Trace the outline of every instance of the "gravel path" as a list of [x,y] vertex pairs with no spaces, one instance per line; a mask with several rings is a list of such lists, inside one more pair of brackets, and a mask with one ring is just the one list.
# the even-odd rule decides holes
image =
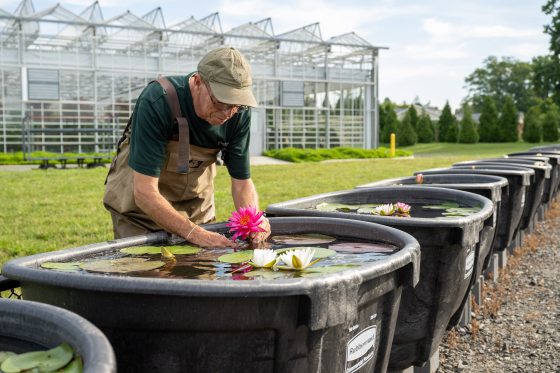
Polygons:
[[450,332],[440,348],[440,362],[439,373],[478,373],[525,372],[560,373],[560,202],[557,201],[548,212],[544,221],[538,223],[534,233],[524,237],[522,248],[509,257],[507,266],[500,275],[499,283],[487,285],[483,296],[484,301],[481,307],[474,306],[473,322],[466,328],[457,327]]

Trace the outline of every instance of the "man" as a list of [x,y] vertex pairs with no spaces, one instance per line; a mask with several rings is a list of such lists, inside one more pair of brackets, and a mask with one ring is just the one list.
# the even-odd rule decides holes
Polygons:
[[[239,51],[230,47],[223,47],[211,51],[202,58],[198,65],[198,71],[185,76],[168,77],[149,84],[139,96],[129,123],[119,143],[117,154],[107,177],[104,203],[112,217],[115,239],[161,230],[173,233],[196,245],[207,247],[231,247],[236,245],[222,235],[205,230],[198,225],[215,221],[214,194],[213,181],[216,172],[215,165],[217,154],[221,149],[223,159],[231,178],[231,190],[235,208],[250,206],[258,207],[258,196],[250,175],[249,155],[250,123],[250,107],[255,107],[257,103],[251,91],[252,81],[250,65]],[[269,221],[265,219],[261,225],[265,232],[252,234],[252,241],[257,244],[263,242],[270,233]]]

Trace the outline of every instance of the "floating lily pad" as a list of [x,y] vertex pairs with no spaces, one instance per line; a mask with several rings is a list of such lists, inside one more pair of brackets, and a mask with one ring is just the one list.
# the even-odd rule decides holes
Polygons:
[[363,206],[359,208],[358,208],[357,212],[361,214],[372,214],[379,205],[374,205],[370,206]]
[[336,211],[354,211],[358,208],[357,207],[352,205],[337,203],[330,203],[324,202],[315,206],[315,209],[321,211],[329,212]]
[[313,257],[313,259],[324,258],[330,257],[336,255],[336,251],[333,250],[320,247],[288,247],[290,248],[285,248],[277,250],[276,252],[277,254],[281,254],[289,250],[307,250],[305,249],[315,250]]
[[45,351],[34,351],[12,356],[5,360],[0,367],[1,370],[6,373],[17,373],[30,369],[37,368],[39,372],[48,372],[55,371],[67,365],[72,359],[74,352],[72,348],[67,343],[63,343],[55,348]]
[[338,252],[355,253],[391,253],[397,249],[397,247],[387,244],[367,243],[353,242],[355,243],[350,242],[348,243],[343,243],[331,245],[330,244],[329,248]]
[[0,351],[0,364],[4,362],[7,359],[12,356],[17,355],[13,352],[9,351]]
[[74,360],[70,362],[67,366],[60,370],[58,371],[61,373],[82,373],[83,371],[83,362],[82,360],[78,355]]
[[[162,247],[160,246],[135,246],[121,249],[120,252],[125,254],[138,255],[150,254],[151,255],[160,254]],[[202,250],[197,247],[189,246],[164,246],[168,251],[175,255],[186,255],[195,254]]]
[[40,265],[42,268],[54,270],[64,272],[74,272],[79,271],[82,262],[45,262]]
[[280,272],[271,270],[259,269],[258,270],[254,270],[249,272],[244,273],[244,276],[249,277],[260,277],[264,279],[274,279],[284,277],[284,274]]
[[426,205],[422,206],[423,208],[428,209],[438,209],[445,210],[451,208],[457,208],[461,207],[456,203],[448,202],[438,205]]
[[136,258],[128,257],[126,258],[100,260],[83,263],[80,267],[85,270],[95,272],[118,273],[125,273],[152,270],[166,265],[163,261],[150,261],[144,258]]
[[310,277],[319,275],[324,274],[334,273],[358,267],[360,267],[360,264],[342,264],[340,265],[336,265],[317,267],[309,268],[305,270],[300,272],[300,276],[305,277]]
[[252,258],[253,254],[253,250],[243,250],[245,251],[240,251],[222,255],[223,256],[217,257],[220,262],[230,263],[234,264],[235,263],[241,263],[249,261]]
[[278,235],[271,238],[274,242],[278,244],[299,245],[306,245],[321,244],[330,243],[336,240],[336,238],[329,236],[321,234],[301,234],[299,235]]

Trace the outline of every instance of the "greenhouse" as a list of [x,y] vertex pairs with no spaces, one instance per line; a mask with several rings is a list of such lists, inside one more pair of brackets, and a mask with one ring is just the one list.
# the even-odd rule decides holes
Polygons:
[[44,151],[56,153],[103,153],[112,151],[133,109],[136,98],[144,86],[159,75],[178,75],[194,71],[199,60],[207,51],[221,45],[231,45],[241,50],[253,66],[253,88],[260,107],[252,108],[252,128],[251,154],[257,155],[266,150],[287,147],[310,148],[329,148],[339,146],[363,148],[375,148],[378,144],[378,55],[379,49],[352,32],[323,40],[318,22],[286,33],[274,34],[271,18],[245,24],[223,32],[218,12],[201,19],[190,18],[170,27],[166,25],[161,9],[157,8],[142,17],[128,12],[104,20],[102,9],[97,1],[77,15],[58,4],[44,10],[36,11],[31,0],[23,0],[13,13],[0,9],[0,78],[3,89],[0,94],[0,142],[2,151]]

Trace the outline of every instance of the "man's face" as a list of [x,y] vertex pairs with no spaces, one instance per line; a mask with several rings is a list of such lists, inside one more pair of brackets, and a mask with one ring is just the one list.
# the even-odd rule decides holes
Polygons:
[[220,102],[214,97],[210,87],[202,79],[197,73],[193,78],[194,82],[193,103],[197,116],[206,121],[212,125],[222,125],[239,111],[238,106],[225,104]]

